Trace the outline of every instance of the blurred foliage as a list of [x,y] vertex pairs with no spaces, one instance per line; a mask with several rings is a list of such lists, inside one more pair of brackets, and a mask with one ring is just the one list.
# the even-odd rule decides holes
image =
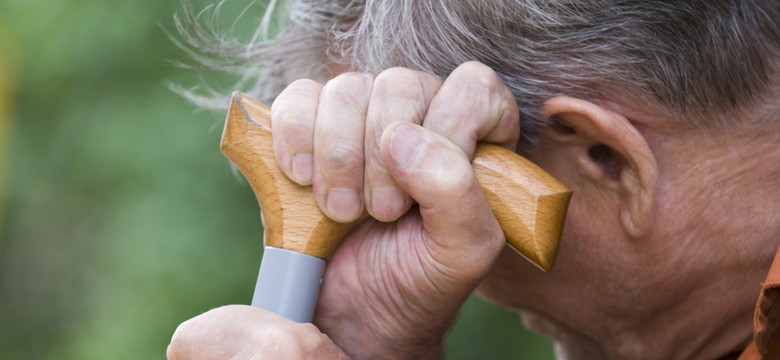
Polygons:
[[[0,188],[1,201],[0,217],[0,359],[161,359],[175,326],[194,315],[223,304],[249,302],[261,252],[259,212],[250,188],[234,176],[217,149],[223,114],[199,111],[166,88],[165,82],[194,86],[204,79],[227,91],[233,80],[220,75],[177,68],[169,63],[188,60],[182,51],[174,47],[162,29],[173,29],[172,14],[182,6],[178,0],[105,1],[101,0],[48,1],[38,0],[0,0],[0,89],[7,85],[8,93],[0,92],[0,158]],[[524,333],[515,316],[472,297],[447,342],[451,359],[517,358],[551,359],[550,343]],[[243,3],[233,0],[226,5],[228,18],[242,9]],[[8,99],[11,113],[7,120],[2,114]]]

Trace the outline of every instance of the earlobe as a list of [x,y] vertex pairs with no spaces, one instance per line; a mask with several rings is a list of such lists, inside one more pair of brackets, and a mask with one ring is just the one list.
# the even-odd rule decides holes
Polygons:
[[578,173],[587,178],[581,180],[596,183],[597,191],[612,192],[618,194],[620,221],[625,233],[633,238],[639,238],[645,235],[651,227],[654,192],[657,180],[657,162],[644,136],[631,121],[622,115],[586,100],[561,96],[547,100],[542,109],[543,113],[551,119],[550,125],[545,133],[545,137],[552,141],[573,149],[574,163],[579,169]]

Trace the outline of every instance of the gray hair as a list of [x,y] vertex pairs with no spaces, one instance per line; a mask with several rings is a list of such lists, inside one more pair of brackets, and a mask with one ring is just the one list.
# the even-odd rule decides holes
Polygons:
[[333,65],[342,65],[358,71],[379,72],[390,67],[401,66],[429,72],[444,77],[461,63],[475,59],[493,68],[515,95],[521,110],[524,141],[534,143],[545,120],[539,112],[542,102],[558,94],[591,99],[626,99],[644,104],[686,126],[708,129],[738,126],[741,122],[733,117],[736,112],[762,104],[777,105],[780,50],[780,2],[776,0],[501,0],[483,1],[435,0],[297,0],[288,5],[289,20],[273,39],[264,37],[276,2],[272,0],[257,36],[246,44],[214,36],[201,26],[198,17],[189,12],[177,24],[188,49],[206,66],[243,74],[243,81],[254,84],[249,94],[269,102],[291,81],[303,77],[326,81]]

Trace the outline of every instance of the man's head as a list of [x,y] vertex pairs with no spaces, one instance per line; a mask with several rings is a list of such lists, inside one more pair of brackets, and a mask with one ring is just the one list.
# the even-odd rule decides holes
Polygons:
[[[634,358],[652,353],[662,358],[722,355],[749,337],[752,302],[780,239],[780,204],[774,191],[780,182],[780,65],[780,6],[776,0],[624,1],[573,0],[431,1],[399,0],[374,1],[319,1],[294,2],[291,22],[274,42],[261,42],[242,52],[260,57],[266,66],[258,81],[263,87],[253,95],[267,99],[296,77],[328,78],[328,70],[347,69],[377,72],[398,65],[445,76],[463,62],[477,60],[494,68],[516,97],[521,110],[524,153],[574,190],[557,266],[551,273],[544,275],[508,250],[500,259],[493,274],[481,287],[481,293],[500,303],[531,311],[537,327],[564,341],[598,344],[602,356],[621,355]],[[643,338],[680,345],[674,348],[650,349],[636,346]]]
[[[648,353],[648,349],[632,348],[632,338],[688,335],[678,354],[693,355],[697,347],[715,339],[730,348],[749,336],[750,306],[777,244],[778,229],[775,202],[765,204],[780,181],[780,152],[774,147],[780,136],[780,6],[774,1],[466,1],[370,1],[346,8],[329,2],[302,20],[329,19],[320,28],[333,34],[325,39],[332,62],[352,69],[378,72],[389,67],[403,66],[445,75],[464,61],[477,60],[494,68],[516,96],[522,113],[523,152],[575,190],[557,268],[549,274],[540,275],[508,251],[481,292],[503,304],[526,308],[555,322],[559,329],[613,343],[609,351],[626,355]],[[708,330],[691,337],[689,328],[676,323],[683,318]],[[739,323],[744,333],[733,333],[727,326]]]
[[[378,1],[309,1],[293,3],[291,22],[274,43],[274,52],[289,53],[306,46],[313,55],[298,58],[310,65],[291,75],[289,63],[270,63],[270,68],[285,69],[273,73],[296,77],[324,69],[311,64],[336,65],[354,70],[376,72],[395,66],[403,66],[444,76],[466,61],[477,60],[494,68],[513,92],[521,105],[525,139],[533,141],[547,119],[539,110],[544,101],[555,96],[564,95],[587,99],[610,99],[641,104],[649,111],[682,124],[704,128],[735,124],[733,111],[741,111],[763,101],[776,102],[766,98],[771,73],[778,67],[776,59],[780,54],[780,10],[774,1],[677,1],[661,2],[586,0],[418,1],[407,0]],[[323,48],[327,50],[328,58],[323,58]]]

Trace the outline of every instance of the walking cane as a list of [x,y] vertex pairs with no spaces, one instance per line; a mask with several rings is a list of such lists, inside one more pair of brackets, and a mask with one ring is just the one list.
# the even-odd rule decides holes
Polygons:
[[[288,179],[278,167],[273,154],[270,109],[265,105],[241,93],[234,93],[231,102],[220,146],[221,150],[241,172],[252,187],[260,205],[263,222],[265,247],[253,299],[252,305],[277,313],[298,322],[311,322],[326,262],[337,247],[340,240],[356,225],[366,219],[367,215],[351,223],[338,223],[325,216],[319,208],[309,186],[301,186]],[[478,144],[472,164],[477,179],[505,235],[508,244],[530,261],[545,271],[551,269],[554,263],[570,197],[571,191],[533,163],[511,151],[496,145]]]

